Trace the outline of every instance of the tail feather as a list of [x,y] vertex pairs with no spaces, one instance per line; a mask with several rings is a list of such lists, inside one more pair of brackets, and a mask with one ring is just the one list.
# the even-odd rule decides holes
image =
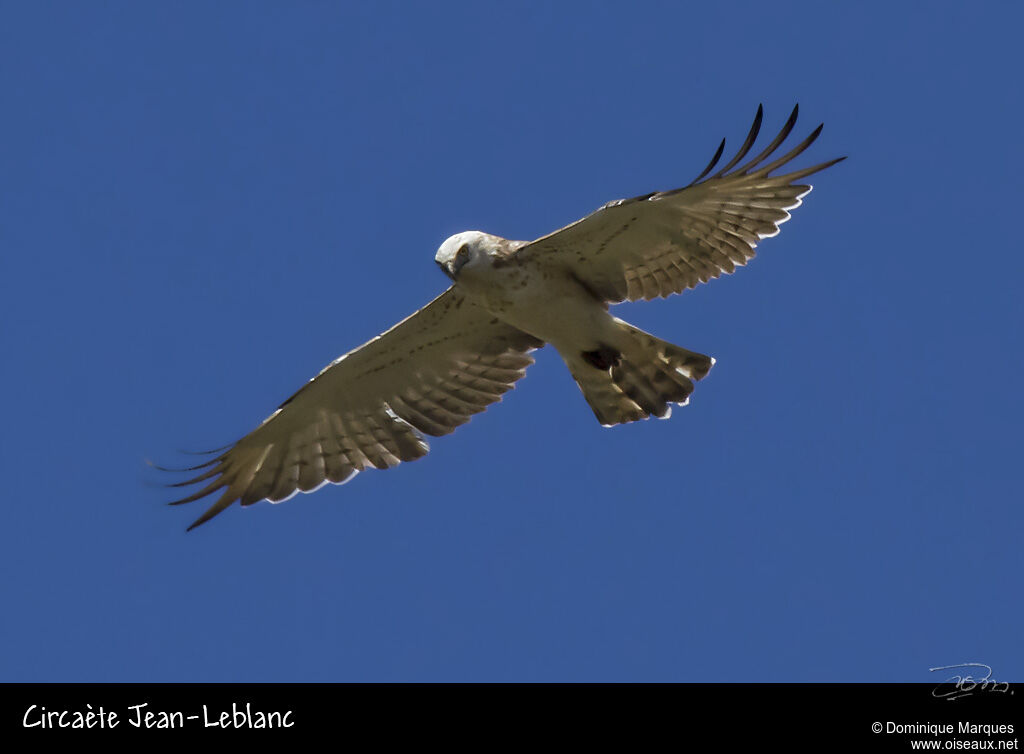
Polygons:
[[622,338],[619,349],[603,345],[600,350],[566,357],[566,361],[573,376],[601,424],[607,426],[645,419],[652,415],[662,418],[670,416],[672,403],[686,405],[694,388],[694,382],[705,377],[715,361],[710,357],[684,349],[657,338],[624,322],[617,320]]

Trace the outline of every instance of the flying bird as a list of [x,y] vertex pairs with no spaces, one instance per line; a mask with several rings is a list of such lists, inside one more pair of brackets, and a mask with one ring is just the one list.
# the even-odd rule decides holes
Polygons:
[[796,123],[796,106],[778,135],[758,154],[741,165],[757,139],[764,110],[759,106],[751,129],[736,155],[712,174],[725,148],[724,138],[707,167],[686,187],[609,202],[580,220],[533,241],[513,241],[479,231],[462,232],[443,241],[434,258],[452,285],[427,305],[382,334],[332,362],[247,435],[206,462],[183,470],[201,472],[174,487],[206,482],[201,489],[171,504],[187,503],[219,493],[212,505],[188,529],[202,524],[237,501],[244,507],[262,500],[281,502],[300,492],[312,492],[327,483],[341,484],[368,467],[383,469],[424,456],[430,450],[425,436],[445,436],[496,401],[524,376],[534,350],[550,343],[563,359],[598,421],[607,426],[670,415],[672,404],[686,405],[696,382],[709,374],[713,358],[673,345],[612,316],[609,304],[670,296],[747,264],[761,239],[774,236],[812,186],[797,182],[846,158],[840,158],[779,175],[771,175],[806,150],[820,134],[822,125],[785,154],[776,154]]

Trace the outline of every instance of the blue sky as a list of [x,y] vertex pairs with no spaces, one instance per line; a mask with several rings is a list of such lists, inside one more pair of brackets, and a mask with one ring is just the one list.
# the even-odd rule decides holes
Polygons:
[[[0,32],[0,328],[6,401],[0,451],[7,513],[0,540],[3,680],[150,681],[515,680],[930,681],[930,666],[985,661],[1001,680],[1024,680],[1020,460],[1022,409],[1020,178],[1019,5],[905,4],[570,4],[115,3],[9,3]],[[603,430],[550,347],[505,400],[433,446],[428,458],[274,506],[237,507],[186,535],[202,504],[174,508],[147,461],[181,463],[178,450],[216,447],[245,434],[326,363],[408,315],[447,286],[432,257],[444,238],[468,227],[528,240],[574,220],[608,200],[689,183],[724,136],[737,147],[761,101],[772,133],[799,101],[798,136],[827,124],[801,165],[849,154],[850,159],[814,179],[815,191],[751,265],[680,297],[618,307],[614,313],[676,344],[717,357],[716,368],[672,419]]]

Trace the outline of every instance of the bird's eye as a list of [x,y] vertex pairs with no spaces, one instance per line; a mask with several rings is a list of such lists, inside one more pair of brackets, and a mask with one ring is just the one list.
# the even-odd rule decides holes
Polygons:
[[469,256],[469,251],[468,244],[463,244],[459,249],[457,253],[456,257],[460,259],[464,259]]

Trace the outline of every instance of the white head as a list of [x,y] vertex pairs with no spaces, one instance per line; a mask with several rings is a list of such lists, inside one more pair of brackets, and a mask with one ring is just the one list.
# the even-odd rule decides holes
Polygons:
[[479,231],[466,231],[450,237],[441,244],[435,256],[435,260],[448,277],[456,281],[463,268],[472,270],[485,264],[489,266],[491,257],[499,250],[499,245],[504,239]]

